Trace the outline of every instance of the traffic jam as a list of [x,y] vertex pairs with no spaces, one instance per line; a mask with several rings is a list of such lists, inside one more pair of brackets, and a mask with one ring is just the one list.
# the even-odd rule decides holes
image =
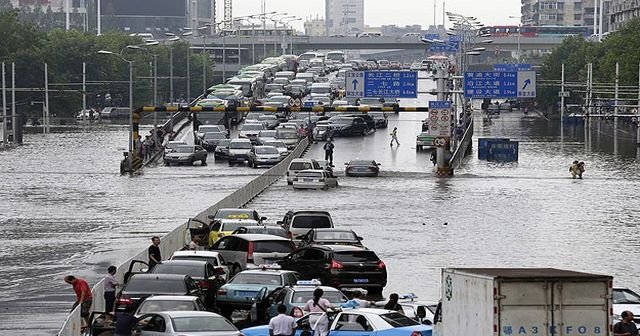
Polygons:
[[[133,335],[227,335],[268,336],[274,333],[267,325],[274,317],[285,314],[296,320],[292,334],[321,335],[357,332],[361,335],[388,335],[429,336],[437,301],[422,302],[412,293],[394,293],[385,298],[382,293],[387,283],[387,267],[376,253],[365,246],[359,234],[334,222],[329,211],[295,210],[287,212],[274,224],[254,209],[230,208],[219,210],[206,221],[190,218],[187,228],[191,243],[183,249],[152,263],[147,260],[136,260],[131,263],[116,294],[114,314],[94,312],[90,318],[90,334],[95,335],[110,335],[128,332]],[[174,140],[166,144],[164,165],[206,165],[211,152],[214,162],[228,161],[229,166],[244,165],[255,168],[275,165],[288,155],[303,138],[330,142],[334,136],[365,136],[389,125],[384,112],[333,112],[328,114],[252,112],[230,116],[227,112],[193,113],[195,146]],[[346,71],[372,69],[388,69],[391,62],[345,61],[343,52],[310,52],[297,56],[268,57],[262,63],[246,67],[225,83],[211,87],[207,96],[193,103],[199,106],[261,105],[266,106],[391,106],[397,102],[385,103],[383,99],[362,98],[350,101],[344,98],[344,80]],[[292,160],[283,180],[295,189],[326,189],[339,186],[331,160],[297,158]],[[350,177],[379,176],[379,162],[359,159],[345,162],[345,175]]]

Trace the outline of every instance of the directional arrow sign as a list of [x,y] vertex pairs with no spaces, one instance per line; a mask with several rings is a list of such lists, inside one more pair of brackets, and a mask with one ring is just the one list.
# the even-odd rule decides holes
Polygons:
[[348,71],[345,75],[345,82],[349,84],[346,89],[345,96],[351,98],[360,98],[365,96],[365,80],[363,71]]
[[357,90],[358,85],[359,81],[357,79],[353,79],[352,83],[353,85],[353,89],[354,91]]
[[517,71],[517,98],[532,98],[536,97],[536,75],[535,71]]
[[522,90],[525,90],[527,87],[528,86],[531,84],[531,80],[530,79],[526,79],[524,82],[524,87],[523,85]]

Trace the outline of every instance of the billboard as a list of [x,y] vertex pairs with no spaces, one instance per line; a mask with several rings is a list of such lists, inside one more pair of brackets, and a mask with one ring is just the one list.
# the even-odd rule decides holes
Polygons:
[[187,14],[186,0],[109,0],[107,1],[101,1],[101,14],[107,16],[147,16],[156,17],[160,16],[169,17],[183,17]]

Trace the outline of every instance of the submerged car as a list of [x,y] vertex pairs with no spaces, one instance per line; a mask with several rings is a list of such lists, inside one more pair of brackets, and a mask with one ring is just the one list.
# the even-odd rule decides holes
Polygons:
[[249,166],[256,168],[262,165],[274,165],[278,163],[283,159],[280,153],[276,147],[270,146],[254,146],[249,153],[248,162]]
[[184,145],[178,145],[169,153],[165,155],[164,160],[165,165],[169,166],[171,164],[184,164],[193,165],[193,162],[200,161],[203,166],[207,164],[207,152],[204,148],[200,146]]
[[378,163],[374,160],[351,160],[345,164],[345,172],[346,176],[357,177],[377,177],[380,171],[379,167],[380,163]]

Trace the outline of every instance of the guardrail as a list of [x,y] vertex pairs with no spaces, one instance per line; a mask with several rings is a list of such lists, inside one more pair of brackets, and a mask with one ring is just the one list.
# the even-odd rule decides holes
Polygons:
[[334,107],[328,106],[298,107],[294,106],[290,107],[256,106],[247,106],[231,107],[219,106],[213,107],[191,106],[182,106],[178,107],[172,106],[147,106],[139,108],[133,112],[137,114],[149,112],[177,112],[181,111],[186,112],[249,112],[253,111],[272,112],[362,112],[428,112],[430,108],[426,107],[405,106],[403,107],[397,105],[393,106],[370,106],[365,105],[361,106],[338,106]]
[[459,144],[452,156],[449,163],[449,167],[453,168],[454,170],[459,168],[467,154],[471,153],[474,126],[474,122],[472,116],[468,126],[463,135],[462,139]]
[[[279,163],[221,200],[198,214],[194,218],[204,221],[208,220],[208,215],[214,214],[219,208],[242,207],[283,176],[292,160],[301,156],[309,145],[307,138],[304,138],[297,146],[292,153]],[[174,252],[183,248],[188,244],[186,233],[188,222],[185,222],[161,238],[162,243],[160,245],[161,255],[168,257]],[[68,316],[58,333],[58,336],[79,336],[81,333],[80,306],[77,306]],[[105,308],[103,280],[100,280],[92,289],[93,300],[92,311],[97,312],[104,311]],[[124,275],[128,270],[133,260],[148,260],[147,248],[141,251],[118,267],[115,275],[121,284],[124,278]]]

